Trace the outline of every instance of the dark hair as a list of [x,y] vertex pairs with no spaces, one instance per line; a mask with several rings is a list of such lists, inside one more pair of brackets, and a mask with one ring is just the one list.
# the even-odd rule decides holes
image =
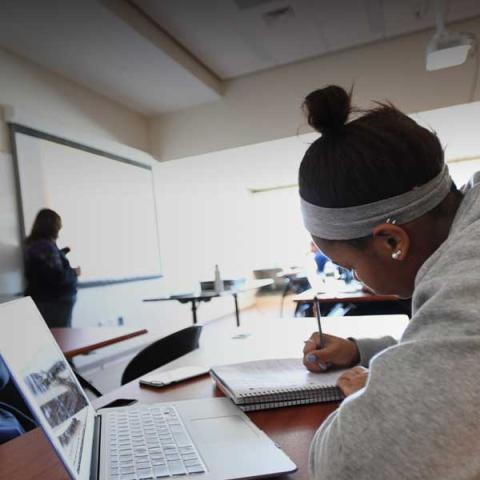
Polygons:
[[[426,183],[440,173],[444,162],[444,153],[436,134],[421,126],[390,104],[379,103],[373,109],[361,111],[353,109],[351,105],[351,94],[338,86],[329,86],[310,93],[303,103],[309,125],[323,135],[310,145],[301,162],[299,173],[300,196],[305,200],[320,207],[340,208],[366,204],[407,192],[415,187]],[[351,111],[362,112],[361,116],[347,123]]]
[[55,240],[58,236],[59,231],[61,227],[61,217],[54,211],[50,209],[43,209],[38,212],[33,224],[30,235],[26,238],[26,243],[29,244],[35,241],[44,239],[51,240]]

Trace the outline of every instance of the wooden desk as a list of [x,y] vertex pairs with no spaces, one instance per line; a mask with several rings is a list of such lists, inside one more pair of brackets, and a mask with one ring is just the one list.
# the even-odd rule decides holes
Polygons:
[[77,355],[88,353],[99,348],[106,347],[140,335],[146,334],[148,331],[145,329],[134,330],[120,327],[95,327],[91,328],[52,328],[51,331],[60,348],[69,362],[72,369],[83,388],[88,390],[98,397],[102,395],[100,391],[80,374],[73,363],[72,358]]
[[147,333],[147,329],[129,329],[121,327],[94,327],[92,328],[52,328],[51,331],[66,358],[70,359],[76,355],[85,354],[97,349],[127,340]]
[[193,321],[193,325],[197,323],[197,313],[198,305],[202,302],[209,302],[213,298],[217,298],[221,296],[232,295],[234,299],[236,320],[237,326],[240,326],[240,317],[238,303],[238,294],[251,290],[255,290],[274,283],[272,279],[265,279],[261,280],[248,281],[242,287],[228,289],[220,293],[218,293],[212,290],[205,290],[187,294],[172,295],[161,297],[144,299],[143,302],[156,302],[176,300],[181,303],[191,303],[191,308]]
[[[159,368],[158,372],[185,366],[200,366],[208,368],[214,366],[263,359],[301,357],[305,341],[318,328],[316,319],[311,317],[283,318],[250,318],[245,319],[240,328],[225,323],[219,324],[213,322],[204,326],[200,340],[200,348],[193,351]],[[408,323],[408,317],[404,315],[382,315],[376,316],[322,317],[322,325],[324,333],[346,338],[351,337],[367,337],[372,338],[384,335],[390,335],[398,339]]]
[[398,297],[394,295],[379,295],[362,291],[344,292],[316,292],[314,289],[310,289],[297,295],[292,300],[297,303],[306,303],[313,304],[316,299],[322,304],[351,303],[380,302],[388,302],[399,301]]
[[[299,469],[295,474],[278,477],[283,479],[308,480],[307,466],[309,446],[315,432],[318,427],[330,413],[336,409],[336,403],[287,408],[249,413],[249,417],[276,442],[281,445],[286,454],[296,463]],[[0,480],[31,480],[35,479],[64,480],[69,479],[61,464],[41,431],[37,429],[0,447]],[[204,376],[200,379],[185,382],[176,387],[165,389],[161,392],[145,388],[140,388],[137,381],[120,388],[118,394],[114,393],[104,396],[107,402],[118,397],[138,398],[144,403],[222,396],[208,377]]]
[[[213,323],[205,326],[199,349],[159,369],[163,370],[184,365],[208,365],[250,359],[295,355],[300,357],[304,339],[314,330],[315,320],[311,318],[279,319],[259,319],[243,324],[241,329]],[[308,480],[308,453],[311,440],[318,427],[336,407],[337,403],[331,403],[249,412],[249,417],[276,442],[277,442],[298,466],[298,470],[295,474],[279,477],[283,479]],[[46,439],[38,429],[0,447],[0,479],[30,480],[36,478],[47,478],[51,480],[64,480],[68,478]],[[95,401],[94,405],[98,408],[118,398],[135,398],[144,403],[222,396],[208,376],[203,376],[171,387],[156,389],[143,387],[135,380]],[[330,317],[324,319],[324,332],[345,336],[378,336],[388,334],[399,337],[408,322],[407,316],[396,315],[391,316],[338,318]]]

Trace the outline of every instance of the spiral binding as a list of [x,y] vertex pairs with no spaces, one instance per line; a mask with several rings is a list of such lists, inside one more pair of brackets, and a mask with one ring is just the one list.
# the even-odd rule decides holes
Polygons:
[[281,402],[305,400],[311,400],[311,403],[337,400],[341,400],[343,396],[340,390],[335,386],[324,386],[313,385],[309,386],[304,386],[297,388],[293,387],[287,388],[262,390],[249,393],[242,393],[237,396],[236,402],[238,405],[274,402]]
[[320,403],[337,401],[342,400],[344,396],[341,391],[337,392],[332,388],[328,395],[326,395],[320,399],[314,397],[310,398],[297,399],[293,400],[284,400],[272,401],[261,403],[257,403],[239,404],[238,407],[243,411],[253,411],[285,407],[294,406],[306,405],[316,403]]

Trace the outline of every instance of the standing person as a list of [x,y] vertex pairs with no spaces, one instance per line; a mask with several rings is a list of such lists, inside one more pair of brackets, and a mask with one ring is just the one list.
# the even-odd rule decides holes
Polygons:
[[60,216],[51,209],[42,209],[38,213],[33,224],[31,232],[26,241],[26,247],[25,270],[27,283],[26,294],[32,297],[46,322],[50,328],[57,327],[71,327],[73,306],[76,300],[77,286],[77,278],[81,273],[80,267],[72,268],[66,256],[68,249],[59,250],[56,243],[62,224]]
[[353,367],[339,378],[338,384],[347,398],[321,425],[312,442],[310,456],[311,478],[325,480],[480,479],[480,459],[478,441],[480,430],[480,383],[476,376],[480,359],[480,173],[475,174],[462,191],[457,190],[449,175],[441,145],[435,134],[421,126],[389,104],[381,104],[348,122],[351,110],[350,95],[339,86],[330,86],[310,93],[305,101],[309,124],[323,135],[308,148],[300,166],[299,185],[304,223],[318,247],[335,263],[354,272],[357,278],[377,293],[396,295],[414,300],[412,319],[398,343],[391,337],[372,339],[345,339],[326,335],[324,348],[320,348],[318,334],[312,335],[304,348],[304,363],[309,370],[319,373],[334,367]]

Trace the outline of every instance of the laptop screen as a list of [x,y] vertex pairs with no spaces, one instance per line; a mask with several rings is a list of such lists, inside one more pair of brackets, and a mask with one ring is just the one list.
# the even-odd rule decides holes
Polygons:
[[90,478],[90,470],[95,412],[31,298],[24,298],[0,305],[0,353],[10,372],[12,378],[70,474],[76,480],[82,480]]

